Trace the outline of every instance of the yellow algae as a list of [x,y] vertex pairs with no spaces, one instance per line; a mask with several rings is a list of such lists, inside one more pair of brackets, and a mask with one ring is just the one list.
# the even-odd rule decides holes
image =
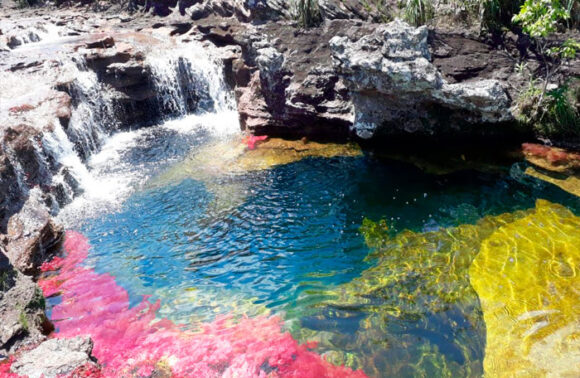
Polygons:
[[532,167],[528,167],[525,171],[526,174],[557,186],[566,191],[570,193],[580,197],[580,176],[576,175],[557,175],[544,173],[539,170]]
[[232,140],[212,143],[201,148],[182,162],[175,165],[148,183],[148,187],[161,187],[173,183],[177,183],[189,178],[203,182],[207,189],[214,197],[210,205],[212,214],[217,214],[235,207],[244,202],[247,190],[247,181],[236,179],[241,175],[248,172],[266,170],[280,165],[293,163],[308,157],[320,157],[324,158],[339,157],[352,157],[361,156],[362,152],[359,146],[354,144],[341,144],[294,141],[272,138],[257,144],[255,149],[250,150],[242,141],[241,136]]
[[[234,290],[220,289],[215,288],[211,289],[205,288],[201,289],[183,288],[164,288],[158,289],[155,293],[155,297],[161,298],[163,304],[159,311],[158,316],[170,319],[179,323],[195,325],[214,320],[216,315],[226,315],[231,316],[235,319],[244,316],[248,316],[252,317],[270,313],[264,304],[256,304],[257,298],[248,296]],[[175,318],[175,313],[182,314],[192,314],[186,318]]]
[[479,296],[487,329],[487,340],[484,367],[486,376],[496,377],[579,376],[580,366],[580,219],[564,207],[538,199],[535,211],[521,219],[500,228],[482,243],[481,250],[469,270],[471,283]]
[[309,157],[317,157],[328,158],[341,156],[348,157],[362,156],[362,152],[358,145],[352,144],[339,144],[296,141],[272,138],[257,144],[255,148],[251,150],[242,142],[241,138],[227,141],[222,141],[210,144],[198,150],[181,163],[174,166],[154,181],[154,183],[166,183],[172,181],[180,181],[186,178],[198,179],[204,181],[208,179],[226,175],[242,174],[246,172],[269,169],[276,166],[293,163]]
[[[367,244],[373,251],[367,258],[377,263],[352,281],[335,288],[326,293],[330,298],[320,309],[320,313],[309,318],[309,322],[316,325],[317,330],[302,332],[300,336],[320,340],[320,350],[339,362],[350,361],[352,367],[363,368],[367,374],[396,376],[405,375],[422,376],[441,375],[478,376],[481,372],[485,329],[477,296],[469,282],[468,271],[484,240],[500,227],[527,216],[528,212],[520,211],[482,218],[474,225],[468,224],[421,233],[406,231],[390,237],[387,222],[364,221],[361,230]],[[332,330],[342,317],[362,315],[359,326],[352,337],[347,339],[339,329],[333,334]],[[446,337],[450,334],[456,335],[450,339]]]
[[[341,300],[359,298],[389,287],[395,288],[398,297],[410,300],[423,295],[427,292],[446,302],[464,297],[462,291],[469,290],[467,270],[478,252],[480,243],[496,229],[525,215],[525,211],[485,217],[472,226],[468,224],[422,233],[404,231],[392,238],[388,237],[386,222],[375,222],[364,220],[361,230],[366,242],[374,251],[367,259],[376,259],[376,265],[363,272],[361,276],[340,288]],[[434,309],[440,304],[436,299],[428,305]],[[404,285],[410,281],[420,281],[421,285]],[[461,281],[466,285],[458,285]]]

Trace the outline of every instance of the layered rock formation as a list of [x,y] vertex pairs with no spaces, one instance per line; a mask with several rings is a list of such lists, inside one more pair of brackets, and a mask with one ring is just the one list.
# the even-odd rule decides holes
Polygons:
[[48,333],[54,329],[45,314],[45,300],[39,287],[34,283],[30,277],[26,276],[14,269],[4,254],[1,246],[0,249],[0,360],[21,347],[27,345],[33,345],[43,340]]
[[35,275],[39,273],[39,268],[42,263],[52,257],[58,248],[64,234],[63,227],[54,223],[50,216],[48,209],[43,200],[43,196],[40,189],[36,188],[31,191],[28,199],[20,211],[12,216],[8,223],[7,234],[5,238],[5,253],[15,268],[24,273],[30,275]]
[[511,102],[500,82],[496,80],[486,80],[463,83],[448,83],[432,63],[428,42],[428,31],[426,27],[414,28],[400,21],[395,21],[388,24],[379,26],[371,33],[359,39],[335,36],[330,43],[336,69],[345,80],[351,93],[355,110],[354,130],[359,137],[367,139],[373,136],[380,129],[386,133],[401,131],[433,134],[440,132],[442,128],[455,128],[457,132],[461,132],[461,126],[467,124],[478,125],[508,121],[513,119],[509,109]]

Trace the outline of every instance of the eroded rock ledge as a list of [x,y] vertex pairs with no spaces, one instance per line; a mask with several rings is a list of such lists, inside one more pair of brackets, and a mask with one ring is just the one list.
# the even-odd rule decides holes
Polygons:
[[335,67],[341,77],[345,79],[353,101],[355,113],[353,128],[357,136],[366,139],[370,138],[378,132],[391,133],[402,131],[435,134],[445,128],[456,128],[459,133],[461,126],[466,124],[479,125],[509,121],[514,119],[509,109],[511,102],[500,81],[491,79],[462,83],[448,83],[432,62],[428,42],[428,31],[426,27],[414,28],[401,21],[397,20],[388,24],[377,26],[373,32],[358,39],[346,37],[334,37],[330,42]]

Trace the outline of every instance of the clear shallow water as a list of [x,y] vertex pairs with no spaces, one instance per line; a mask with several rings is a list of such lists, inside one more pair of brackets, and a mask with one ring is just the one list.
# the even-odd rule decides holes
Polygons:
[[[156,136],[121,154],[130,167],[153,167],[136,192],[112,211],[102,210],[99,217],[84,219],[76,227],[87,237],[92,247],[86,264],[100,273],[109,273],[129,292],[130,302],[136,306],[146,294],[162,304],[157,317],[167,317],[195,330],[200,321],[211,321],[219,314],[279,314],[299,341],[316,340],[320,342],[317,350],[333,362],[363,369],[369,376],[458,375],[482,376],[486,328],[477,295],[465,279],[467,271],[442,292],[461,292],[463,300],[439,300],[440,292],[432,293],[429,280],[422,276],[441,274],[441,265],[429,265],[427,269],[404,254],[396,255],[379,277],[396,275],[401,266],[411,265],[417,273],[380,288],[382,293],[354,289],[354,298],[365,298],[364,305],[348,294],[359,278],[372,277],[376,259],[364,259],[378,247],[365,241],[365,232],[360,232],[364,219],[385,220],[389,229],[384,233],[394,238],[406,228],[418,234],[435,231],[435,245],[443,251],[455,250],[447,246],[448,236],[436,233],[441,228],[475,223],[486,216],[533,208],[537,197],[566,205],[577,213],[580,207],[578,199],[552,186],[523,175],[523,164],[507,167],[503,173],[485,174],[473,170],[443,176],[428,175],[410,165],[367,157],[312,158],[270,169],[216,178],[217,185],[193,179],[148,186],[146,179],[162,172],[170,165],[163,157],[170,157],[169,161],[177,161],[184,151],[172,151],[179,139]],[[208,139],[201,134],[197,138],[180,139],[201,146]]]

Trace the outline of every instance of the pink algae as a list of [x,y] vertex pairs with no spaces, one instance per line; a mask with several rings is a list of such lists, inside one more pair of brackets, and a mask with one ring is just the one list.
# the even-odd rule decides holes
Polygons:
[[265,135],[261,136],[259,136],[250,135],[243,138],[242,142],[247,145],[250,150],[251,150],[255,149],[257,142],[263,141],[267,139],[269,137]]
[[[150,376],[155,373],[180,377],[365,377],[364,373],[345,367],[333,365],[311,350],[316,344],[301,345],[288,333],[282,331],[280,318],[273,316],[245,317],[238,319],[228,316],[222,316],[211,322],[200,324],[197,332],[185,330],[167,319],[156,319],[155,313],[160,306],[159,301],[152,303],[146,298],[137,306],[130,308],[127,290],[117,285],[113,277],[107,274],[97,274],[94,270],[80,265],[88,255],[89,245],[85,236],[75,232],[67,232],[64,247],[66,256],[43,266],[44,271],[59,271],[40,282],[45,295],[49,296],[60,293],[62,301],[52,309],[52,318],[57,328],[56,337],[90,336],[94,342],[93,353],[102,367],[99,374],[106,377],[131,376]],[[79,374],[75,376],[96,376],[95,371],[88,371],[88,375]]]

